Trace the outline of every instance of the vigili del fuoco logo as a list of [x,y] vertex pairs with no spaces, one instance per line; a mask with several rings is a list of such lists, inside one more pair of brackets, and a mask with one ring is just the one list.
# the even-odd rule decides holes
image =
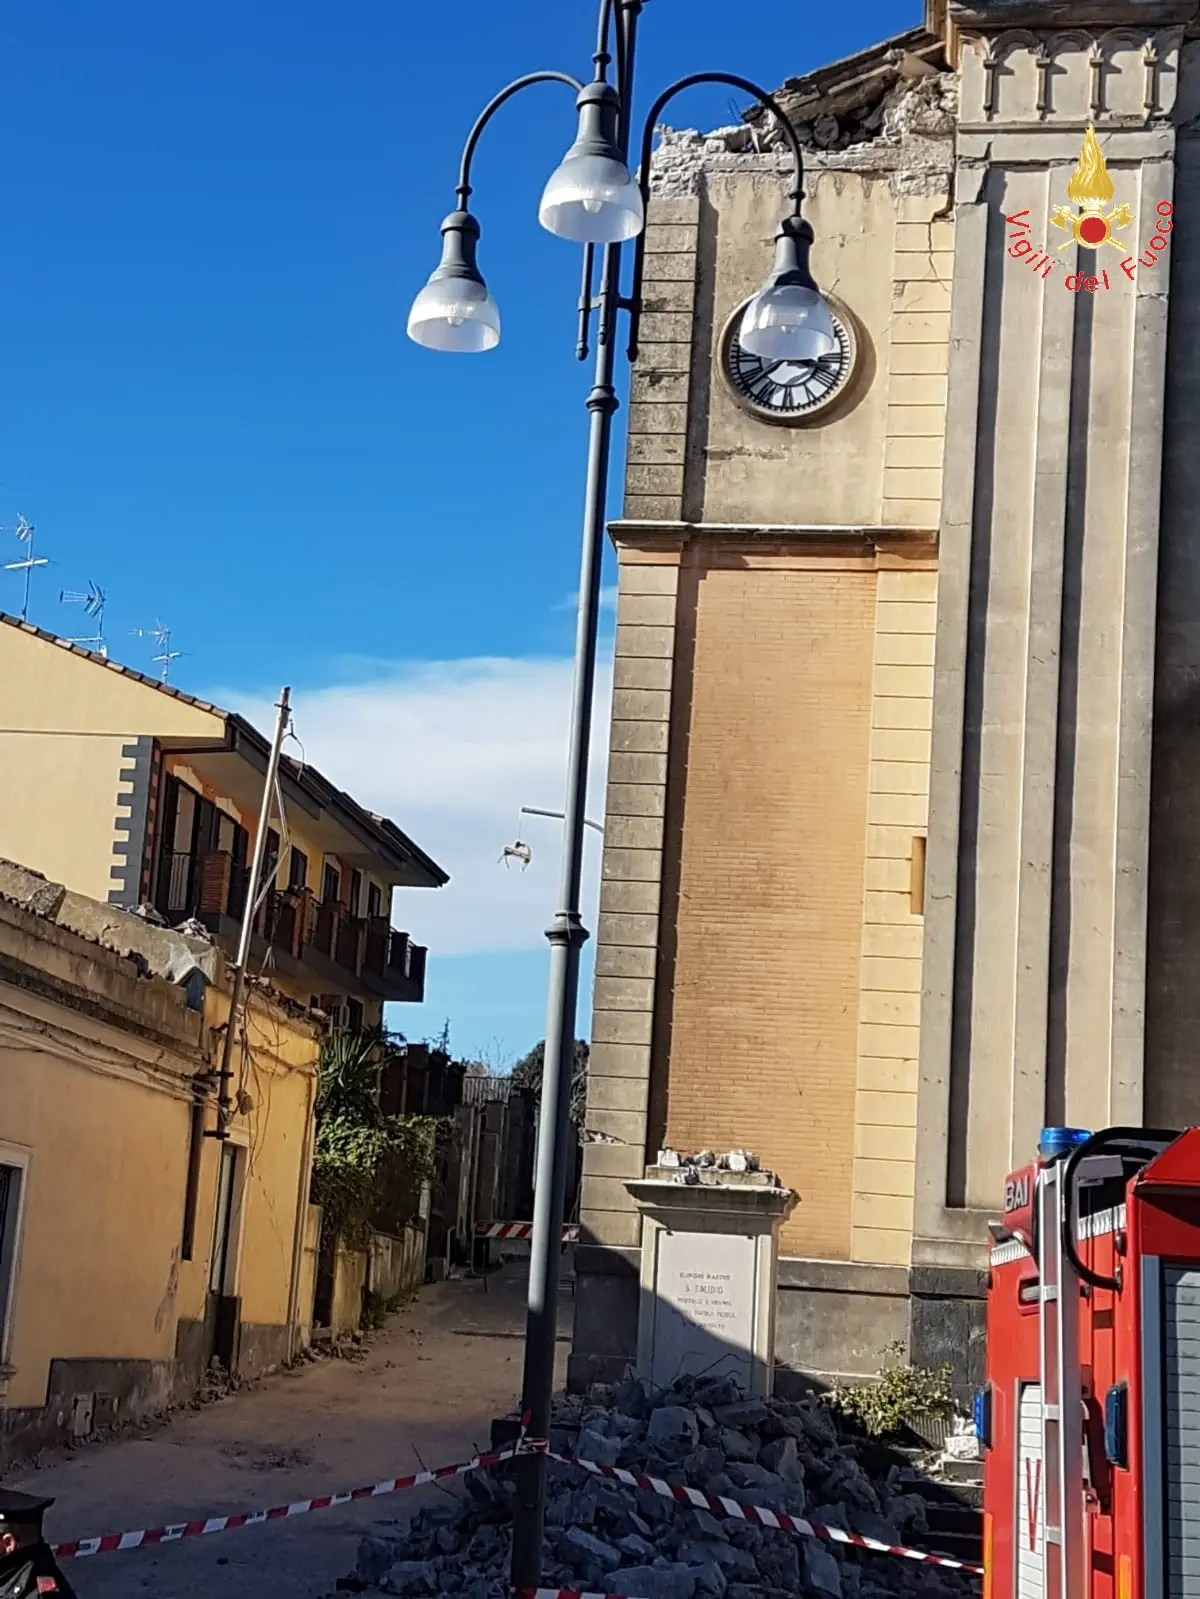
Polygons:
[[[1116,190],[1093,126],[1088,125],[1080,157],[1068,185],[1069,206],[1057,205],[1048,220],[1070,236],[1052,253],[1037,250],[1031,240],[1030,212],[1025,210],[1005,218],[1010,228],[1008,254],[1047,280],[1062,262],[1055,258],[1073,244],[1095,253],[1108,245],[1122,252],[1123,259],[1117,264],[1131,282],[1137,268],[1154,268],[1165,250],[1173,227],[1173,204],[1164,200],[1157,205],[1155,223],[1143,254],[1138,257],[1122,235],[1137,220],[1127,203],[1112,206]],[[1064,280],[1065,289],[1091,293],[1112,288],[1109,272],[1093,254],[1093,263],[1100,271],[1071,273]]]

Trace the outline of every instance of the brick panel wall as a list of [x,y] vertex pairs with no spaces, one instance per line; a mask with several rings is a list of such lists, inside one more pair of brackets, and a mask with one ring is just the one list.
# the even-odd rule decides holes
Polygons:
[[667,832],[681,829],[674,981],[665,1091],[667,1143],[681,1149],[749,1147],[801,1197],[780,1239],[784,1253],[846,1259],[850,1255],[858,1018],[876,588],[873,553],[769,557],[732,553],[681,574],[679,612],[694,603],[694,664],[684,746],[673,746],[672,760],[686,760],[686,781]]

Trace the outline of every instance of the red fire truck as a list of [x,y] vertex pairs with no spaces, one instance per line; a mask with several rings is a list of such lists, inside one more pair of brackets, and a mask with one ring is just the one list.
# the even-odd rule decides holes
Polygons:
[[987,1317],[987,1381],[976,1402],[976,1423],[984,1453],[984,1599],[1200,1599],[1200,1129],[1176,1132],[1116,1127],[1093,1134],[1067,1128],[1045,1129],[1036,1161],[1007,1178],[1003,1221],[992,1228]]

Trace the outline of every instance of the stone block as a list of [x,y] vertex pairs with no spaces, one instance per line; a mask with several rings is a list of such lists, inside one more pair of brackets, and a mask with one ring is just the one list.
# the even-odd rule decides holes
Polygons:
[[621,595],[666,595],[675,596],[678,588],[678,561],[660,564],[634,563],[621,559],[621,554],[618,550],[620,568],[619,583]]
[[872,956],[864,955],[861,966],[861,982],[863,989],[879,992],[902,993],[919,996],[922,984],[922,960],[918,957],[903,958],[896,956]]
[[952,281],[954,257],[952,253],[927,250],[897,252],[893,259],[893,282],[897,284],[912,282],[937,282],[948,284]]
[[639,327],[639,343],[643,359],[653,361],[654,355],[650,345],[678,344],[690,346],[692,334],[692,316],[690,311],[653,311],[645,310],[642,316]]
[[871,735],[871,754],[873,759],[928,764],[930,759],[931,734],[924,730],[875,729]]
[[858,1056],[881,1057],[887,1059],[915,1059],[919,1051],[919,1028],[915,1025],[908,1026],[863,1024],[858,1028]]
[[[860,1090],[868,1092],[885,1092],[916,1093],[918,1085],[918,1071],[916,1060],[888,1060],[873,1056],[866,1056],[859,1059],[857,1067],[857,1085]],[[881,1005],[885,1002],[908,1003],[910,1020],[915,1013],[919,1021],[920,995],[863,995],[862,1007]]]
[[602,1076],[635,1078],[648,1081],[650,1070],[650,1052],[648,1044],[631,1045],[594,1040],[589,1065],[589,1082]]
[[[634,689],[621,686],[614,689],[612,715],[614,721],[630,721],[667,722],[670,716],[671,696],[668,691],[660,689]],[[622,596],[618,613],[624,621],[660,626],[668,608],[673,613],[675,601],[673,596],[632,596]]]
[[882,697],[915,698],[931,700],[933,689],[933,671],[929,666],[877,666],[874,679],[875,694]]
[[913,1210],[913,1201],[911,1197],[855,1193],[852,1202],[852,1226],[859,1228],[892,1229],[911,1233]]
[[596,1009],[593,1014],[592,1039],[595,1044],[606,1042],[650,1046],[653,1023],[652,1013],[644,1010],[632,1011],[613,1011]]
[[[632,626],[660,626],[673,628],[675,624],[677,600],[674,593],[653,594],[629,592],[623,582],[618,599],[617,616],[619,625]],[[659,707],[654,714],[663,717],[669,714],[669,705]],[[636,568],[626,568],[630,572]]]
[[648,817],[614,817],[608,819],[606,825],[606,845],[613,848],[662,851],[664,824],[662,818]]
[[692,221],[683,224],[652,221],[647,222],[644,232],[645,249],[647,257],[668,254],[695,254],[698,232],[696,222]]
[[643,285],[643,303],[646,313],[686,313],[690,318],[694,308],[695,292],[694,279],[673,279],[664,281],[652,281],[649,286]]
[[643,293],[648,286],[668,281],[696,281],[697,258],[695,248],[677,251],[663,251],[647,256]]
[[923,928],[920,919],[910,917],[906,924],[880,924],[872,923],[864,926],[862,945],[864,959],[898,959],[906,961],[915,961],[920,966],[923,953]]
[[927,603],[936,601],[938,579],[936,569],[914,568],[881,569],[877,577],[877,598],[885,603]]
[[638,494],[627,494],[623,502],[623,515],[626,520],[646,523],[661,522],[677,522],[681,513],[682,505],[681,496],[658,496]]
[[617,1143],[588,1143],[588,1174],[594,1178],[607,1178],[623,1182],[641,1177],[645,1169],[645,1116],[640,1113],[595,1110],[588,1110],[588,1130],[606,1133],[622,1141]]
[[888,390],[889,405],[929,405],[946,406],[948,391],[948,377],[941,374],[904,374],[892,372],[889,377]]
[[[583,1223],[589,1235],[597,1242],[616,1247],[639,1247],[641,1238],[641,1216],[630,1200],[628,1209],[595,1209],[588,1202],[588,1180],[585,1175],[583,1187]],[[624,1185],[605,1180],[605,1190],[614,1196],[618,1190],[625,1194]],[[588,1146],[589,1152],[602,1146]],[[636,1308],[633,1322],[636,1329]]]
[[938,195],[901,195],[897,202],[897,220],[901,223],[922,223],[928,225],[933,221],[937,213],[945,209],[948,199],[947,193]]
[[911,863],[905,859],[886,858],[884,859],[868,859],[865,864],[865,888],[870,891],[878,890],[896,892],[909,892],[911,880]]
[[607,794],[606,813],[608,817],[623,815],[632,816],[663,817],[665,806],[665,793],[663,782],[637,783],[610,782]]
[[616,658],[613,665],[614,692],[625,689],[669,692],[672,686],[673,663],[670,659],[637,657],[629,658]]
[[941,218],[931,222],[929,231],[930,235],[930,245],[935,252],[953,252],[955,248],[955,225],[952,219]]
[[[934,498],[940,498],[941,490],[940,477],[945,451],[945,440],[941,434],[913,436],[890,437],[885,440],[885,469],[932,469],[939,473],[938,491]],[[914,497],[901,494],[900,498]]]
[[673,657],[675,642],[675,626],[624,625],[619,623],[616,630],[615,653],[617,657],[641,656],[667,658]]
[[875,662],[878,667],[933,666],[935,651],[935,637],[932,632],[912,633],[887,632],[879,631],[875,641]]
[[683,492],[684,466],[681,461],[673,464],[661,465],[628,464],[626,471],[626,493],[632,496],[677,496]]
[[899,1128],[916,1128],[916,1094],[903,1092],[861,1091],[856,1095],[855,1112],[857,1125],[872,1125],[886,1129]]
[[872,826],[868,828],[867,854],[869,858],[892,859],[910,861],[913,851],[914,833],[908,828]]
[[687,439],[683,433],[630,433],[627,448],[627,459],[630,464],[642,466],[683,465]]
[[859,1123],[855,1130],[854,1150],[856,1158],[871,1159],[914,1161],[916,1149],[916,1126],[883,1126]]
[[597,977],[604,976],[639,978],[655,978],[657,969],[657,951],[653,946],[643,947],[612,945],[598,942],[595,957],[595,969]]
[[945,406],[936,404],[924,405],[890,405],[887,414],[887,433],[889,437],[910,437],[915,436],[942,437],[945,430]]
[[650,231],[663,226],[676,225],[694,228],[698,226],[700,207],[699,199],[695,196],[669,197],[652,193],[647,214],[647,226]]
[[914,920],[910,892],[902,892],[867,890],[864,895],[864,919],[869,922],[908,924]]
[[610,751],[619,751],[639,753],[649,753],[666,752],[668,745],[668,724],[664,721],[635,720],[631,721],[613,719],[610,730]]
[[[879,591],[876,618],[877,631],[881,634],[934,635],[936,629],[936,603],[932,600],[891,598]],[[927,574],[913,574],[921,578]]]
[[600,914],[657,914],[660,900],[660,884],[656,881],[624,881],[602,878],[600,896]]
[[854,1260],[883,1264],[907,1265],[911,1248],[911,1235],[909,1230],[890,1230],[852,1226],[851,1233],[851,1246]]
[[689,376],[684,374],[637,370],[633,375],[627,429],[630,434],[644,432],[686,433],[687,428],[687,404],[689,392]]
[[596,1012],[606,1011],[626,1011],[649,1012],[654,1008],[654,983],[652,978],[631,978],[608,976],[597,976],[594,983],[594,1007]]
[[[919,312],[911,310],[896,311],[891,320],[889,330],[893,353],[897,345],[938,345],[948,349],[950,331],[950,314],[946,311],[933,311]],[[897,370],[892,359],[892,370]]]
[[602,912],[598,918],[597,939],[599,944],[631,948],[656,948],[658,939],[658,913],[615,914]]
[[928,811],[928,798],[926,794],[894,794],[872,793],[868,798],[868,821],[872,824],[910,826],[916,831],[923,831],[927,825]]
[[637,363],[639,370],[649,370],[664,373],[690,373],[691,347],[690,339],[678,339],[674,341],[662,341],[648,342],[640,347]]
[[[667,772],[667,759],[666,754],[625,752],[618,752],[610,757],[608,769],[610,784],[625,785],[665,784]],[[650,629],[640,629],[641,632],[658,631]]]
[[[662,857],[659,849],[613,847],[606,842],[602,870],[602,879],[618,882],[643,883],[660,883]],[[654,727],[660,724],[628,724],[640,727]]]
[[872,763],[871,780],[873,792],[880,794],[907,794],[922,795],[928,791],[928,766],[922,762],[907,762],[884,760],[878,760]]
[[598,1112],[614,1111],[632,1113],[645,1118],[648,1104],[648,1079],[598,1077],[593,1079],[589,1077],[588,1096],[587,1100],[589,1121],[593,1111]]

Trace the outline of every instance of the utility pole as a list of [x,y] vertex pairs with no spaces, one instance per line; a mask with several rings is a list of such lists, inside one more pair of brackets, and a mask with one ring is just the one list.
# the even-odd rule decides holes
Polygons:
[[285,686],[277,703],[277,721],[268,761],[258,825],[250,868],[236,961],[233,971],[233,986],[219,1074],[218,1125],[212,1136],[222,1139],[227,1138],[232,1102],[229,1090],[234,1042],[244,1007],[246,977],[253,926],[265,852],[271,804],[276,785],[282,744],[290,723],[290,688]]

